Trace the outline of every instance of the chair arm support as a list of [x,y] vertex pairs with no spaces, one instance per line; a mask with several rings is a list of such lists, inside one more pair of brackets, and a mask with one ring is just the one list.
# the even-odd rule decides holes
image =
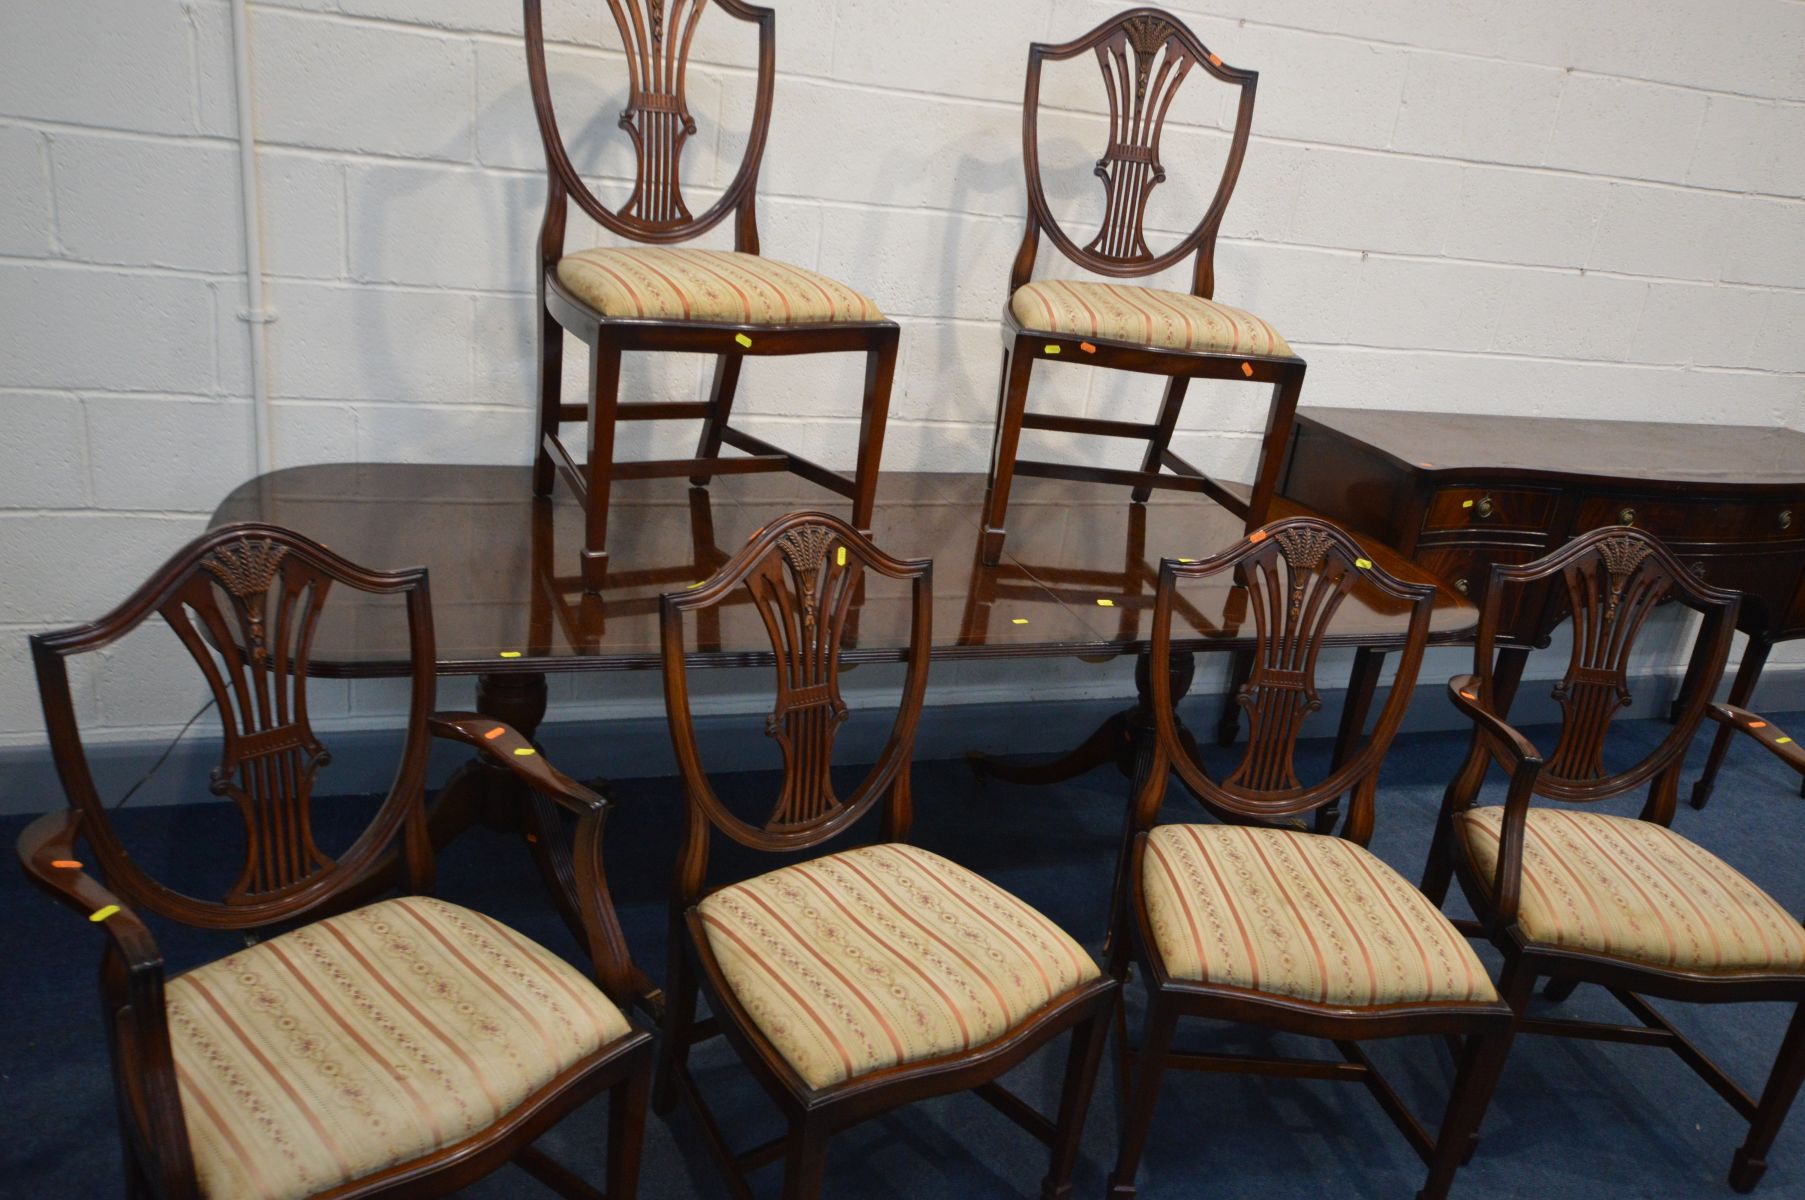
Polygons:
[[1479,730],[1488,735],[1494,745],[1502,748],[1509,758],[1511,769],[1532,766],[1538,773],[1542,763],[1541,754],[1528,739],[1502,718],[1483,706],[1480,700],[1480,690],[1477,678],[1471,675],[1457,675],[1448,681],[1449,695],[1456,708],[1471,719]]
[[1781,729],[1757,714],[1733,705],[1712,703],[1707,709],[1707,714],[1714,720],[1732,729],[1749,735],[1795,771],[1805,776],[1805,750]]
[[84,872],[76,855],[82,817],[76,810],[66,809],[40,817],[23,831],[17,843],[18,856],[27,875],[39,888],[64,905],[87,917],[105,932],[133,977],[147,971],[161,975],[163,960],[152,933],[139,916],[94,877]]
[[602,796],[565,775],[538,753],[529,740],[505,723],[474,712],[440,712],[429,717],[428,723],[433,735],[469,744],[494,762],[512,772],[521,782],[581,816],[605,811],[609,804]]

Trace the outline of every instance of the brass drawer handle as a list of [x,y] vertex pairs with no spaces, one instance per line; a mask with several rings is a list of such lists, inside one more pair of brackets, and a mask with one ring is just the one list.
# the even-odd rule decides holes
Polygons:
[[1488,495],[1478,500],[1475,510],[1476,517],[1483,519],[1490,518],[1495,511],[1493,501]]
[[1636,519],[1636,512],[1634,508],[1626,506],[1618,513],[1618,524],[1625,526],[1634,526]]
[[1778,525],[1781,530],[1786,530],[1791,528],[1794,522],[1793,512],[1789,509],[1783,510],[1778,514]]
[[1454,589],[1460,594],[1464,596],[1468,594],[1470,589],[1468,579],[1463,577],[1455,581],[1453,585]]

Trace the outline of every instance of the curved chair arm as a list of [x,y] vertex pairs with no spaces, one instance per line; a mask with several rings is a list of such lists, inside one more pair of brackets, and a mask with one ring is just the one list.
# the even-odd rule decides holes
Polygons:
[[1712,703],[1707,709],[1707,716],[1723,725],[1752,737],[1787,765],[1805,776],[1805,750],[1781,729],[1757,714],[1733,705]]
[[429,726],[434,735],[470,745],[513,773],[521,782],[581,816],[605,811],[609,803],[602,796],[565,775],[539,754],[530,741],[506,723],[474,712],[440,712],[429,717]]
[[1501,717],[1482,705],[1479,680],[1473,675],[1459,675],[1448,680],[1449,695],[1456,708],[1474,721],[1477,731],[1492,743],[1494,757],[1499,758],[1509,773],[1509,784],[1500,829],[1500,847],[1491,888],[1497,924],[1508,925],[1516,920],[1520,902],[1523,851],[1529,805],[1544,760],[1532,742]]
[[103,991],[109,1010],[103,1017],[127,1042],[120,1066],[136,1079],[125,1091],[150,1155],[145,1168],[158,1178],[160,1196],[185,1197],[198,1195],[171,1048],[164,1002],[164,960],[151,932],[138,915],[96,878],[84,872],[76,855],[83,814],[70,808],[37,818],[18,838],[17,853],[28,878],[48,895],[87,918],[107,935],[110,951],[103,963]]
[[[507,768],[524,786],[578,814],[566,865],[596,978],[606,993],[625,1011],[634,1000],[637,974],[606,880],[602,854],[602,830],[610,804],[603,796],[566,776],[539,754],[530,741],[506,723],[472,712],[441,712],[428,719],[433,734],[473,746],[491,760]],[[563,849],[545,845],[542,850],[562,863]]]

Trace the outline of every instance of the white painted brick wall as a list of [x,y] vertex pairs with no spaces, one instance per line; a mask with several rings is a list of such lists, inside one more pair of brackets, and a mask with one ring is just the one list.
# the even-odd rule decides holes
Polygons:
[[[1312,361],[1305,402],[1805,426],[1805,4],[1794,0],[1389,0],[1208,0],[1177,8],[1228,62],[1262,71],[1254,138],[1218,253],[1219,295],[1268,316]],[[93,615],[123,595],[252,469],[229,9],[224,0],[62,0],[5,5],[0,21],[0,483],[0,745],[42,739],[22,635]],[[285,464],[356,458],[523,462],[530,447],[533,251],[543,184],[514,0],[262,0],[251,5],[257,132],[277,457]],[[886,466],[980,469],[988,446],[1006,281],[1024,213],[1018,109],[1027,42],[1074,37],[1119,7],[1099,0],[777,0],[780,82],[760,193],[764,250],[859,285],[905,325]],[[559,114],[581,167],[616,205],[632,163],[616,125],[625,74],[604,0],[546,0]],[[698,129],[683,163],[695,200],[704,203],[737,169],[751,103],[749,30],[713,10],[703,20],[689,83]],[[821,359],[753,364],[740,405],[753,427],[829,438],[828,459],[849,460],[858,364]],[[1042,150],[1057,209],[1076,223],[1097,218],[1101,94],[1089,63],[1048,69]],[[1149,223],[1179,235],[1209,194],[1233,105],[1198,72],[1175,108]],[[123,737],[178,726],[191,712],[144,679],[169,659],[134,648],[76,680],[82,710]],[[1256,451],[1260,400],[1225,384],[1192,403],[1177,442],[1188,457],[1245,473]],[[939,695],[1068,695],[1124,688],[1127,668],[1011,664],[940,672]],[[1051,410],[1134,417],[1154,410],[1156,384],[1077,370],[1045,371],[1035,402]],[[681,397],[707,386],[700,359],[628,360],[636,391]],[[620,710],[657,704],[645,681],[559,683],[556,702]],[[380,721],[396,696],[343,688],[316,704],[346,720]],[[573,214],[572,247],[606,243],[591,222]],[[567,387],[581,389],[582,355],[568,354]],[[1074,273],[1044,245],[1041,272]]]

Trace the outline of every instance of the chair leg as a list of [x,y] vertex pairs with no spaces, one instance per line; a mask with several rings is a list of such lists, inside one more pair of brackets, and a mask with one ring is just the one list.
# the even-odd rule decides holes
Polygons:
[[1289,372],[1274,386],[1263,437],[1260,461],[1249,501],[1246,526],[1249,532],[1268,520],[1270,506],[1287,453],[1304,376],[1304,367],[1300,364]]
[[606,578],[608,558],[606,544],[620,381],[621,351],[618,345],[599,340],[590,347],[591,356],[587,477],[588,489],[584,547],[582,551],[581,572],[586,593],[599,593]]
[[825,1131],[805,1117],[799,1117],[792,1123],[785,1150],[783,1200],[816,1200],[821,1191],[824,1172],[827,1141]]
[[890,326],[878,333],[867,359],[854,485],[855,493],[851,520],[854,527],[867,536],[871,535],[875,498],[899,340],[899,329]]
[[[1143,472],[1157,472],[1161,469],[1164,453],[1168,446],[1182,407],[1189,380],[1187,376],[1173,376],[1168,381],[1154,434],[1150,438],[1141,468]],[[1153,488],[1149,485],[1136,486],[1131,493],[1131,501],[1142,505],[1150,498]]]
[[1110,1015],[1115,1009],[1111,1004],[1074,1028],[1066,1065],[1049,1171],[1041,1185],[1041,1200],[1064,1200],[1072,1194],[1071,1174],[1081,1146],[1082,1135],[1102,1052],[1109,1038]]
[[[704,419],[696,453],[696,458],[713,459],[720,455],[723,432],[729,422],[738,382],[744,359],[739,354],[722,354],[717,357],[709,401],[710,411]],[[708,486],[713,474],[704,470],[689,477],[689,482],[696,487]]]
[[657,1068],[651,1107],[661,1115],[669,1115],[677,1100],[677,1072],[686,1068],[697,998],[697,984],[682,939],[687,937],[687,932],[681,921],[673,921],[669,976],[666,989],[664,1019],[658,1051]]
[[1753,1190],[1766,1170],[1766,1157],[1805,1078],[1805,1003],[1796,1008],[1775,1064],[1761,1097],[1747,1137],[1735,1153],[1728,1179],[1731,1187],[1739,1193],[1747,1193]]
[[555,465],[545,445],[546,437],[559,433],[561,422],[560,416],[564,331],[546,308],[541,284],[538,309],[540,319],[538,381],[539,401],[538,434],[534,448],[533,492],[537,496],[550,496],[555,483]]
[[1417,1200],[1445,1200],[1457,1170],[1470,1154],[1474,1140],[1499,1078],[1514,1034],[1514,1025],[1506,1024],[1495,1031],[1470,1037],[1463,1051],[1452,1094],[1438,1134],[1427,1180]]
[[1148,1134],[1177,1020],[1177,1013],[1154,992],[1150,997],[1141,1050],[1137,1054],[1130,1090],[1129,1102],[1123,1114],[1117,1161],[1110,1175],[1106,1195],[1113,1200],[1126,1200],[1136,1194],[1135,1179]]
[[1476,740],[1455,777],[1448,785],[1432,831],[1432,840],[1419,890],[1438,908],[1443,904],[1454,873],[1453,814],[1463,802],[1463,798],[1475,795],[1484,777],[1489,761],[1488,752]]
[[[1751,699],[1772,647],[1772,643],[1760,638],[1750,637],[1731,687],[1728,699],[1731,705],[1746,706]],[[1702,773],[1691,791],[1690,802],[1694,810],[1702,810],[1707,804],[1714,787],[1716,777],[1727,752],[1735,731],[1730,726],[1718,726]]]
[[606,1196],[611,1200],[634,1200],[639,1177],[651,1076],[650,1063],[646,1062],[610,1089],[609,1124],[606,1176]]
[[1005,353],[998,416],[983,514],[983,558],[986,565],[993,565],[999,560],[1006,531],[1004,522],[1015,467],[1033,360],[1032,350],[1018,337]]

